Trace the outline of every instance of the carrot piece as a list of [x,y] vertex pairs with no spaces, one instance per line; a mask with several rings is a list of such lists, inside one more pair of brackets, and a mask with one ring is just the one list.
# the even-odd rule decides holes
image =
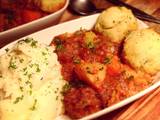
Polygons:
[[121,65],[118,59],[118,57],[114,56],[112,59],[110,64],[108,64],[107,69],[107,74],[111,75],[112,76],[119,75],[121,72]]
[[38,19],[42,17],[41,13],[37,11],[28,9],[24,9],[22,12],[22,19],[24,23],[30,22],[34,20]]

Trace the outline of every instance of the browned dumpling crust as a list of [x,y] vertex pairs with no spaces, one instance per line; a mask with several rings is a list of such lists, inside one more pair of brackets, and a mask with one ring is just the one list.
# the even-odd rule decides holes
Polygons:
[[66,1],[67,0],[33,0],[34,4],[37,6],[43,11],[51,13],[56,11],[60,9],[65,5]]

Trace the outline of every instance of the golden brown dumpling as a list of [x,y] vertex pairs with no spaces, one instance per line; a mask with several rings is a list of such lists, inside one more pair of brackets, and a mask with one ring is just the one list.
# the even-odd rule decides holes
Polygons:
[[110,38],[112,42],[119,43],[123,40],[128,33],[132,31],[137,29],[138,26],[137,21],[133,14],[132,14],[131,10],[128,9],[124,7],[111,7],[101,13],[97,20],[95,27],[96,30],[106,36]]
[[131,33],[129,35],[125,40],[124,43],[124,47],[123,51],[125,60],[134,68],[138,70],[142,70],[148,73],[153,74],[158,73],[156,72],[160,71],[160,35],[154,31],[150,29],[141,29],[143,30],[138,30],[134,31]]
[[46,12],[47,12],[51,13],[56,11],[63,7],[66,1],[67,0],[33,0],[34,4],[36,5],[42,10]]

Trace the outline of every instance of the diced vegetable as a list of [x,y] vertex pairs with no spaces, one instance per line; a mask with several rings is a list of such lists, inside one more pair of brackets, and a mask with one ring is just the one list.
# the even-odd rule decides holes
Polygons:
[[26,22],[30,22],[37,19],[41,18],[42,16],[40,13],[40,12],[34,10],[24,9],[22,12],[22,14],[23,22],[28,23]]
[[95,47],[94,40],[96,36],[93,32],[89,31],[91,32],[86,32],[84,38],[86,47],[90,49],[94,48]]
[[110,76],[114,76],[117,75],[121,73],[121,65],[117,57],[114,56],[111,60],[110,62],[112,63],[108,64],[107,69],[107,74],[112,75]]
[[97,89],[99,89],[102,84],[103,84],[106,74],[106,66],[103,64],[97,62],[93,63],[81,62],[81,63],[76,65],[75,70],[75,71],[78,76],[80,80],[83,80],[89,84],[93,85],[91,86]]

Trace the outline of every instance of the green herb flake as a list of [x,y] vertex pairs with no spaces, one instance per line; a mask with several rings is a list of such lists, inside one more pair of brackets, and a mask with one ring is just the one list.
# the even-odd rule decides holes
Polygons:
[[95,48],[95,45],[94,40],[96,37],[95,33],[90,31],[91,32],[86,32],[84,38],[84,42],[87,48],[91,49]]
[[36,72],[40,72],[41,71],[39,67],[37,67]]
[[111,58],[107,57],[106,57],[103,62],[105,64],[110,64],[111,60]]
[[45,47],[46,51],[50,51],[48,50],[50,49],[46,48]]
[[29,94],[32,95],[32,90],[31,91],[30,89]]
[[28,73],[28,71],[27,71],[24,73],[25,77]]
[[95,48],[95,46],[93,42],[88,42],[87,44],[87,48],[91,49]]
[[43,56],[47,55],[47,53],[43,52],[42,53]]
[[23,92],[24,89],[21,85],[20,87],[20,91]]
[[5,51],[8,52],[9,50],[9,48],[6,48]]
[[31,43],[32,48],[33,47],[37,47],[37,41],[34,41],[34,39]]
[[30,80],[32,76],[32,74],[29,74],[28,77]]
[[21,99],[22,101],[24,96],[23,95],[21,96],[16,98],[14,102],[13,103],[15,104],[19,102]]
[[17,67],[15,63],[16,62],[14,62],[11,60],[8,68],[16,69]]
[[31,69],[33,66],[33,64],[32,64],[29,65]]
[[30,85],[33,84],[29,81],[27,81],[24,83],[28,85],[29,83]]
[[23,69],[24,73],[27,69],[27,67],[23,68]]
[[60,97],[56,96],[56,100],[58,100],[58,98]]
[[36,109],[37,99],[35,99],[33,105],[30,109],[30,110],[34,111]]
[[62,44],[58,45],[56,45],[56,51],[62,50],[64,48]]
[[27,38],[23,41],[26,43],[29,43],[34,40],[31,38]]
[[64,95],[67,91],[71,89],[71,85],[67,83],[63,86],[61,94]]
[[81,60],[77,58],[73,58],[73,63],[78,64],[80,64]]
[[54,39],[54,43],[56,46],[56,51],[62,50],[64,48],[62,43],[61,39],[57,38]]
[[56,38],[53,40],[56,45],[58,45],[62,44],[62,43],[61,39],[57,38]]
[[23,63],[24,59],[20,59],[19,61],[21,62],[19,63]]

